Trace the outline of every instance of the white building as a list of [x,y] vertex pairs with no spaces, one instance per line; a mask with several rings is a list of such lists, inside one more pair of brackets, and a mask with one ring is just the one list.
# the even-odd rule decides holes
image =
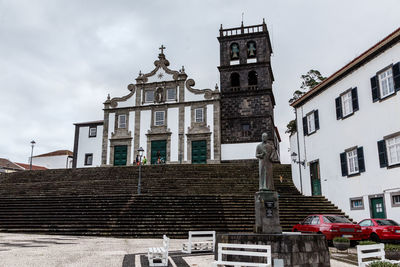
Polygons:
[[32,164],[35,165],[44,167],[48,169],[59,169],[72,168],[73,152],[72,152],[68,150],[59,150],[35,156],[32,157]]
[[74,160],[72,166],[73,168],[90,167],[96,167],[100,166],[101,162],[102,145],[103,131],[103,121],[90,121],[92,122],[75,123],[75,130],[74,147],[73,158],[78,160]]
[[297,187],[306,195],[323,195],[356,220],[372,217],[386,217],[400,221],[400,95],[400,28],[391,34],[329,77],[292,104],[296,111],[297,133],[290,137],[291,153],[295,153],[297,163],[292,164],[293,179]]

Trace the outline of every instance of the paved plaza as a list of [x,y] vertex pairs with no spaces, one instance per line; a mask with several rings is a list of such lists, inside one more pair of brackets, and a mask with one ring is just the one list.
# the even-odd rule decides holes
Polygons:
[[[13,234],[7,233],[0,233],[0,267],[61,267],[65,266],[94,267],[121,267],[136,266],[134,267],[146,266],[146,259],[145,255],[148,247],[161,245],[161,239],[137,239],[70,236],[50,235]],[[209,254],[202,254],[194,256],[184,255],[180,252],[182,244],[186,240],[176,239],[170,239],[170,266],[185,267],[210,267],[213,260],[213,255]],[[331,266],[335,267],[344,266],[353,266],[344,263],[331,260]]]

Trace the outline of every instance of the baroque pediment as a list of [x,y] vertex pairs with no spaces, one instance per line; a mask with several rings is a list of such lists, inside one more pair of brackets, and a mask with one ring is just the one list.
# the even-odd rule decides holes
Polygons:
[[184,70],[183,66],[182,69],[178,71],[169,69],[168,67],[170,63],[169,62],[165,57],[165,56],[162,52],[154,63],[155,67],[152,71],[146,74],[143,74],[140,72],[138,77],[136,78],[137,84],[149,83],[158,82],[171,81],[175,81],[181,79],[185,79],[188,77],[187,76],[184,71]]

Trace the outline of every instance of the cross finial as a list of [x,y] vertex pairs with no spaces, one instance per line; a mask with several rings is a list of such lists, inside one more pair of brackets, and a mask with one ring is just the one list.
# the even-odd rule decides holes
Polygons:
[[159,49],[161,50],[161,54],[163,54],[163,50],[167,48],[162,45],[161,46]]

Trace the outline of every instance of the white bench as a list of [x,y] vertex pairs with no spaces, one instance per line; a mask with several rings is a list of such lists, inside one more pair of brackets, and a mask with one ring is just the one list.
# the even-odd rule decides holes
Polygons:
[[215,231],[189,231],[189,233],[188,242],[183,243],[182,248],[182,252],[185,253],[199,252],[210,251],[214,251],[215,249]]
[[[392,263],[400,263],[400,261],[388,260],[385,259],[385,255],[384,244],[380,243],[382,244],[364,245],[358,245],[357,248],[358,266],[361,267],[365,267],[369,264],[373,262],[378,260],[385,261]],[[372,260],[370,259],[366,261],[362,261],[368,258],[379,258]]]
[[[213,267],[216,267],[220,265],[231,265],[237,267],[242,266],[265,267],[272,267],[271,261],[272,263],[271,254],[271,245],[256,245],[236,244],[232,244],[218,243],[218,260],[213,262]],[[241,261],[232,261],[224,260],[224,255],[248,256],[253,257],[261,257],[266,258],[266,263],[257,263]]]
[[163,237],[163,247],[153,247],[148,249],[148,256],[149,266],[168,266],[168,258],[169,240],[170,240],[165,234]]

